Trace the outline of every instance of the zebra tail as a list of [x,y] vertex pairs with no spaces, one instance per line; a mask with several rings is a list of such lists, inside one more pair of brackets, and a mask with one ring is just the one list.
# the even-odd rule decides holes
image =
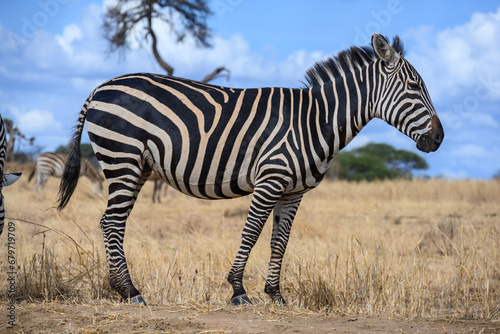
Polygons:
[[80,143],[86,117],[89,103],[93,95],[93,93],[85,103],[80,113],[79,119],[73,137],[68,146],[68,156],[59,189],[58,210],[62,210],[68,203],[77,185],[80,173],[81,153]]

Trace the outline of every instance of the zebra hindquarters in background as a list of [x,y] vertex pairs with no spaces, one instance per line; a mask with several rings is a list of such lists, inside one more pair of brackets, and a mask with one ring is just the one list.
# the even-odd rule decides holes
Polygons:
[[58,153],[50,152],[45,152],[40,154],[35,158],[33,171],[31,173],[28,179],[29,183],[36,173],[36,179],[34,187],[34,192],[36,193],[39,187],[43,192],[47,182],[49,178],[53,176],[57,178],[61,178],[64,170],[64,166],[66,162],[66,155]]
[[3,173],[7,150],[6,131],[5,125],[0,114],[0,236],[3,231],[5,214],[4,203],[4,198],[2,192],[3,187],[9,186],[15,182],[21,176],[22,172],[6,174]]
[[[51,152],[45,152],[38,155],[34,163],[34,168],[29,177],[28,180],[29,183],[36,173],[36,181],[34,187],[35,194],[40,186],[43,192],[48,179],[51,177],[61,178],[63,174],[65,165],[67,160],[67,156],[66,154]],[[102,183],[104,180],[98,168],[92,164],[87,158],[81,158],[79,176],[85,176],[90,180],[94,193],[98,194],[102,194]]]

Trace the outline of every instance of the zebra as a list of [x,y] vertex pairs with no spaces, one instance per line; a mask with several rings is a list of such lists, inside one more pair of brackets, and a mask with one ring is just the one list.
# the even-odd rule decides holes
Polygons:
[[4,165],[6,158],[7,147],[6,132],[6,127],[0,114],[0,236],[3,231],[5,214],[4,205],[4,200],[2,192],[3,187],[8,186],[14,183],[21,176],[22,172],[18,172],[14,173],[6,174],[3,173]]
[[[161,176],[154,172],[148,180],[150,181],[154,181],[154,185],[152,199],[153,203],[161,203],[161,191],[163,187],[164,183],[165,184],[161,177]],[[165,194],[167,193],[168,189],[166,186],[165,190]]]
[[107,81],[93,91],[82,107],[74,135],[70,141],[69,156],[60,187],[58,208],[63,209],[67,205],[78,180],[80,156],[79,145],[85,121],[94,151],[108,181],[109,193],[107,207],[100,221],[105,245],[111,285],[126,301],[146,305],[144,298],[132,283],[123,250],[125,223],[143,185],[154,170],[171,187],[185,194],[204,199],[226,199],[252,194],[250,207],[241,235],[240,246],[227,278],[233,289],[232,304],[252,304],[243,286],[243,273],[251,250],[258,238],[269,215],[273,212],[271,256],[264,290],[274,303],[286,304],[280,290],[280,272],[294,217],[304,194],[321,182],[334,156],[351,141],[372,118],[381,118],[415,141],[418,149],[427,153],[438,149],[444,137],[443,129],[422,78],[406,59],[402,41],[396,35],[391,45],[385,37],[374,33],[370,46],[352,47],[316,64],[306,72],[304,87],[295,89],[278,87],[243,89],[226,88],[175,77],[144,73],[124,75]]
[[[46,183],[51,176],[61,178],[63,174],[64,168],[67,158],[67,154],[48,152],[40,153],[35,160],[35,165],[28,179],[29,183],[36,172],[37,176],[34,188],[34,192],[36,193],[39,185],[43,191]],[[97,193],[102,193],[102,183],[104,180],[99,171],[88,159],[82,158],[81,161],[80,176],[87,176],[91,182],[93,191]]]

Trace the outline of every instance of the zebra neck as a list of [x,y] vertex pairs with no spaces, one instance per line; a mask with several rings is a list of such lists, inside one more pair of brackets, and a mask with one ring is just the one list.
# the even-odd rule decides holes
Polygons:
[[350,73],[344,77],[337,78],[335,81],[324,84],[315,89],[313,94],[320,114],[324,114],[327,121],[322,132],[326,133],[325,140],[330,144],[328,157],[331,158],[347,145],[361,130],[368,122],[372,118],[371,113],[371,104],[369,100],[369,94],[367,94],[369,85],[365,78],[361,79],[361,71],[356,71],[354,74]]

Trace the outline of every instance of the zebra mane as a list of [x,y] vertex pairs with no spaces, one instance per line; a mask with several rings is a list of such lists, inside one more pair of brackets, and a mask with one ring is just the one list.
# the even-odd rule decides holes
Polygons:
[[[332,81],[368,64],[372,62],[378,58],[372,46],[365,46],[361,47],[351,46],[350,48],[339,52],[336,56],[331,57],[325,60],[318,62],[306,72],[305,77],[307,87],[316,87]],[[393,39],[392,47],[400,54],[404,56],[406,52],[403,43],[397,35]]]

